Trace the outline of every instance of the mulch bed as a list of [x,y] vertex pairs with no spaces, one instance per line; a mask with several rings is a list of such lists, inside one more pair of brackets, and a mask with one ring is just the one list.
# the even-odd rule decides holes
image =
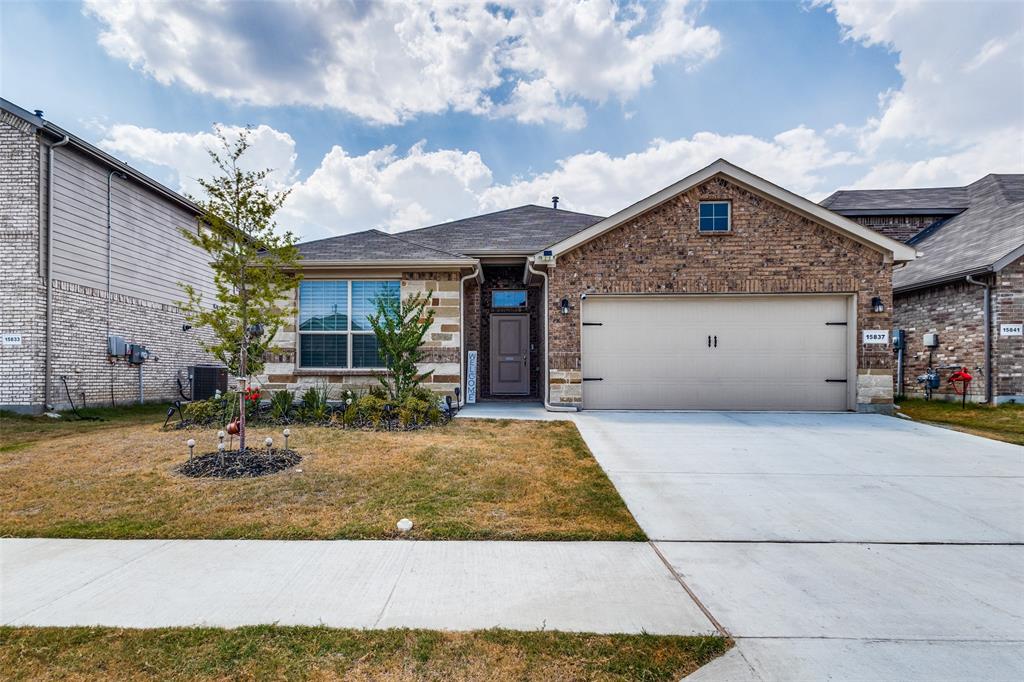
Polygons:
[[219,478],[228,479],[257,477],[274,474],[297,465],[303,459],[296,451],[280,449],[248,448],[243,451],[235,450],[207,453],[196,457],[178,467],[177,471],[183,475],[194,478]]

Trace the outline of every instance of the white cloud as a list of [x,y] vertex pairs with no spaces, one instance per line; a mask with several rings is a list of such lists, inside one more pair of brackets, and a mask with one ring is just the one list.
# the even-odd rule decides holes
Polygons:
[[[653,82],[655,67],[679,62],[691,70],[718,54],[720,37],[713,28],[698,25],[685,0],[670,0],[648,16],[645,3],[620,5],[612,0],[565,0],[557,3],[517,0],[499,7],[477,2],[460,5],[444,2],[358,4],[328,0],[235,3],[204,0],[156,3],[139,0],[86,0],[86,10],[104,25],[98,41],[109,54],[126,61],[165,84],[177,83],[220,98],[266,106],[299,105],[336,108],[377,124],[397,124],[421,114],[436,114],[450,110],[509,117],[528,123],[554,122],[572,130],[586,123],[581,101],[602,102],[612,96],[625,101]],[[494,102],[500,92],[512,93]]]
[[[786,131],[769,140],[745,135],[725,136],[707,132],[676,140],[655,140],[642,151],[618,157],[595,151],[563,158],[552,171],[500,184],[494,183],[491,170],[477,152],[452,149],[428,150],[424,140],[402,153],[392,145],[354,156],[335,145],[306,179],[296,179],[294,143],[289,135],[266,126],[253,129],[250,166],[278,168],[273,177],[293,190],[277,222],[306,240],[371,228],[399,231],[529,203],[548,205],[552,195],[561,195],[563,208],[600,214],[610,214],[722,157],[797,192],[821,194],[819,170],[849,162],[849,154],[830,151],[823,137],[805,126]],[[197,192],[194,178],[208,176],[214,171],[204,151],[218,142],[212,133],[166,132],[120,124],[109,129],[101,145],[119,155],[175,169],[182,189]],[[230,134],[237,134],[237,128],[227,128]]]
[[[207,150],[220,150],[220,141],[213,131],[193,133],[160,131],[155,129],[121,124],[106,129],[100,146],[117,155],[168,167],[176,173],[179,187],[184,193],[197,194],[202,191],[195,179],[209,177],[215,170]],[[289,135],[264,125],[250,129],[250,149],[243,158],[243,166],[250,170],[270,168],[274,171],[268,178],[271,184],[282,187],[294,182],[296,156],[294,139]],[[235,140],[243,128],[235,126],[222,126],[221,130],[229,140]]]
[[803,126],[777,134],[771,141],[747,135],[723,135],[707,132],[676,140],[656,140],[642,151],[617,157],[600,152],[578,154],[559,161],[555,170],[502,185],[496,185],[481,193],[482,208],[491,210],[527,203],[547,204],[551,196],[559,194],[564,208],[603,215],[611,214],[711,163],[718,158],[724,158],[797,193],[821,194],[819,170],[848,162],[849,154],[832,152],[819,134]]
[[899,88],[880,94],[880,113],[858,128],[836,127],[835,132],[856,134],[862,150],[880,160],[857,185],[900,186],[968,181],[998,170],[1020,170],[1024,165],[1020,144],[1024,134],[1024,5],[1018,2],[929,2],[918,0],[895,2],[858,2],[854,0],[835,0],[814,3],[829,6],[848,39],[867,45],[881,45],[899,55],[897,67],[904,81]]

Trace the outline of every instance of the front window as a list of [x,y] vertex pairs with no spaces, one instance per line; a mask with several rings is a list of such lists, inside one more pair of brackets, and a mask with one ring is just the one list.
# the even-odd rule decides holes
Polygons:
[[726,201],[710,201],[699,203],[699,232],[728,232],[731,228],[730,202]]
[[397,299],[400,295],[400,281],[305,280],[300,282],[298,323],[299,343],[299,366],[306,368],[385,368],[385,362],[379,355],[376,338],[367,318],[376,311],[378,299],[385,297]]
[[525,308],[527,305],[527,292],[524,290],[496,290],[492,292],[492,300],[491,302],[492,308]]

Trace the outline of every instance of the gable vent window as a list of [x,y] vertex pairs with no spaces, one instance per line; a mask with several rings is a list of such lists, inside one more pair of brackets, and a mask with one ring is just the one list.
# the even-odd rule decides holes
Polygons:
[[700,202],[699,207],[699,231],[711,233],[718,232],[727,232],[731,230],[731,209],[729,201],[711,201],[707,202]]

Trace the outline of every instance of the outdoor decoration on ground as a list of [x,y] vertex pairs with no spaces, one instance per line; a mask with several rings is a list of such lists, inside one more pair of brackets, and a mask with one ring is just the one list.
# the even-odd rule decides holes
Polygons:
[[189,460],[177,468],[178,472],[185,476],[195,478],[215,478],[228,479],[257,477],[277,473],[295,466],[303,459],[300,455],[287,447],[288,436],[285,437],[286,445],[283,449],[273,449],[273,438],[267,437],[264,441],[264,449],[248,448],[241,450],[227,450],[224,441],[224,431],[218,431],[217,451],[194,456],[196,440],[190,438],[186,444],[189,450]]

